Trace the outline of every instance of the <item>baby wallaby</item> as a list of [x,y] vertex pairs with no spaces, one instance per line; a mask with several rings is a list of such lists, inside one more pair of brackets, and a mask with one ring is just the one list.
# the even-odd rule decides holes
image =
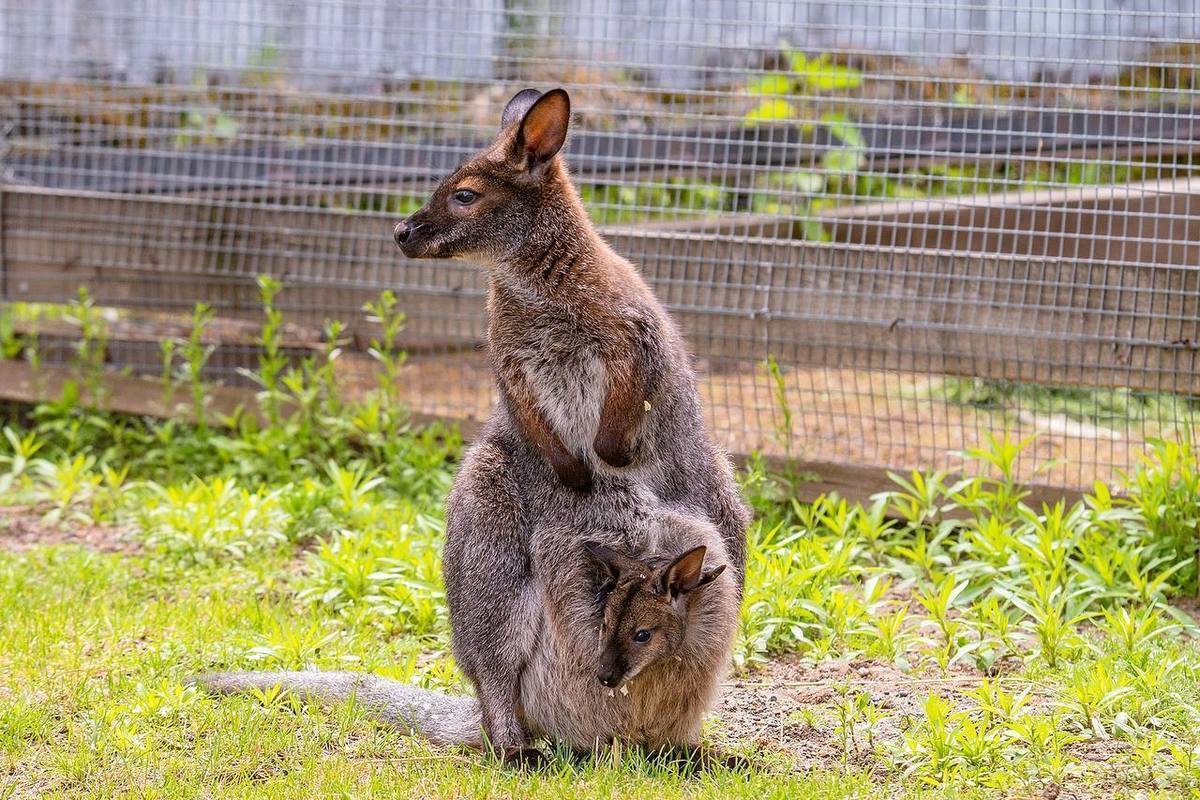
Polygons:
[[566,92],[525,89],[508,101],[495,142],[448,175],[423,208],[396,225],[395,238],[410,258],[462,258],[481,263],[488,271],[488,344],[501,399],[465,457],[447,503],[447,534],[443,565],[456,660],[477,689],[483,725],[491,741],[505,747],[521,747],[527,731],[513,710],[525,706],[523,678],[533,646],[520,622],[541,609],[525,590],[534,583],[531,564],[546,522],[554,524],[577,497],[601,495],[617,482],[642,487],[657,501],[710,521],[719,533],[732,587],[741,594],[749,513],[736,486],[728,457],[716,447],[705,427],[695,374],[681,334],[633,265],[612,250],[591,224],[561,156],[570,123],[570,101]]
[[[538,570],[548,577],[530,592],[546,601],[540,613],[520,621],[530,627],[534,644],[521,679],[520,705],[510,711],[524,722],[526,743],[543,737],[584,752],[616,738],[648,749],[696,747],[702,716],[711,706],[728,661],[738,614],[737,592],[726,572],[728,563],[718,534],[708,523],[664,511],[632,534],[593,527],[572,537],[571,545],[539,554]],[[247,672],[201,675],[195,682],[213,692],[227,693],[283,687],[328,704],[354,698],[379,720],[417,732],[438,743],[483,748],[492,744],[482,731],[480,703],[470,698],[452,697],[373,676],[349,672]],[[643,549],[629,554],[615,548],[632,541]],[[510,757],[524,752],[518,747],[502,749]]]
[[716,579],[727,568],[725,564],[705,570],[706,545],[699,545],[671,559],[628,556],[597,542],[585,542],[588,551],[603,567],[607,577],[600,590],[606,601],[601,615],[598,672],[599,683],[611,688],[621,687],[655,663],[665,663],[665,656],[675,656],[686,640],[689,606],[694,591]]
[[[646,748],[689,748],[698,745],[701,718],[711,707],[728,665],[739,614],[739,593],[728,568],[731,564],[718,530],[705,520],[645,502],[630,504],[642,509],[634,515],[617,513],[589,516],[597,503],[583,503],[556,523],[544,525],[532,551],[534,572],[545,577],[537,582],[545,597],[547,645],[532,648],[521,672],[517,715],[524,723],[526,737],[545,736],[583,749],[615,737]],[[610,492],[603,501],[620,503],[618,492]]]

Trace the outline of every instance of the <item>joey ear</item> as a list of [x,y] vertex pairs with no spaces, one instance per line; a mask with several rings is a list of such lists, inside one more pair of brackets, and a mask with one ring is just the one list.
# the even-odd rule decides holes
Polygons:
[[535,89],[528,88],[519,92],[510,99],[502,113],[501,130],[507,129],[522,120],[531,107],[541,96],[541,92]]
[[685,552],[675,559],[662,573],[660,588],[672,597],[678,596],[694,590],[715,578],[724,567],[711,571],[711,578],[702,571],[707,548],[702,545]]
[[[563,89],[555,89],[535,99],[523,116],[513,141],[511,155],[513,162],[522,169],[532,172],[552,159],[564,145],[570,120],[570,102],[568,94]],[[522,92],[510,102],[510,106],[526,93]],[[509,109],[505,110],[505,119],[509,117]]]

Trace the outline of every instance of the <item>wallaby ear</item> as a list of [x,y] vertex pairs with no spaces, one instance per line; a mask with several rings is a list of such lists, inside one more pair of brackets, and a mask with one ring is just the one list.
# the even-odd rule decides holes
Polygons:
[[[570,120],[570,102],[568,94],[563,89],[555,89],[535,99],[523,116],[513,142],[512,159],[520,168],[532,172],[552,159],[564,145]],[[520,98],[523,92],[510,101],[510,106]],[[507,108],[504,115],[507,120],[509,112]]]
[[643,576],[651,574],[649,568],[638,560],[604,545],[591,541],[585,541],[584,546],[594,559],[605,571],[609,578],[615,581],[623,575],[639,574]]
[[621,554],[604,545],[591,541],[585,541],[584,545],[595,561],[605,572],[610,579],[615,580],[620,576],[625,559]]
[[725,571],[727,565],[722,564],[714,569],[704,571],[704,572],[699,582],[695,588],[699,588],[710,583]]
[[527,88],[514,95],[507,104],[502,115],[501,130],[505,130],[521,121],[532,106],[541,96],[541,92],[535,89]]
[[[692,591],[707,582],[703,570],[703,565],[707,547],[701,545],[686,552],[675,559],[663,572],[661,580],[661,589],[673,597]],[[721,569],[717,569],[709,580],[714,579]]]

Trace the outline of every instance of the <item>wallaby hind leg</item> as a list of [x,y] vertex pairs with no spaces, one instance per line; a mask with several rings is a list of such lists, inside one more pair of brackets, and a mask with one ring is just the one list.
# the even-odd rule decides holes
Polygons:
[[502,754],[513,748],[525,748],[529,739],[520,712],[520,676],[535,643],[540,613],[529,562],[529,525],[508,452],[499,442],[484,439],[468,452],[448,501],[446,542],[443,557],[443,572],[453,633],[452,646],[457,663],[476,688],[487,745]]

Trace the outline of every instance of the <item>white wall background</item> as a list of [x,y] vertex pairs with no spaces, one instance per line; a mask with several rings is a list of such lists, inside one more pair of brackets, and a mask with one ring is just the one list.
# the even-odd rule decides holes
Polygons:
[[899,55],[922,63],[962,57],[985,76],[1017,82],[1038,79],[1080,81],[1116,74],[1120,64],[1143,58],[1155,43],[1200,40],[1200,0],[459,0],[23,0],[0,0],[0,71],[8,78],[100,77],[137,82],[160,80],[183,82],[264,66],[290,71],[289,82],[315,88],[366,88],[384,78],[496,78],[504,56],[550,55],[626,69],[667,88],[691,88],[721,81],[723,70],[747,65],[783,41],[808,51],[845,50]]

